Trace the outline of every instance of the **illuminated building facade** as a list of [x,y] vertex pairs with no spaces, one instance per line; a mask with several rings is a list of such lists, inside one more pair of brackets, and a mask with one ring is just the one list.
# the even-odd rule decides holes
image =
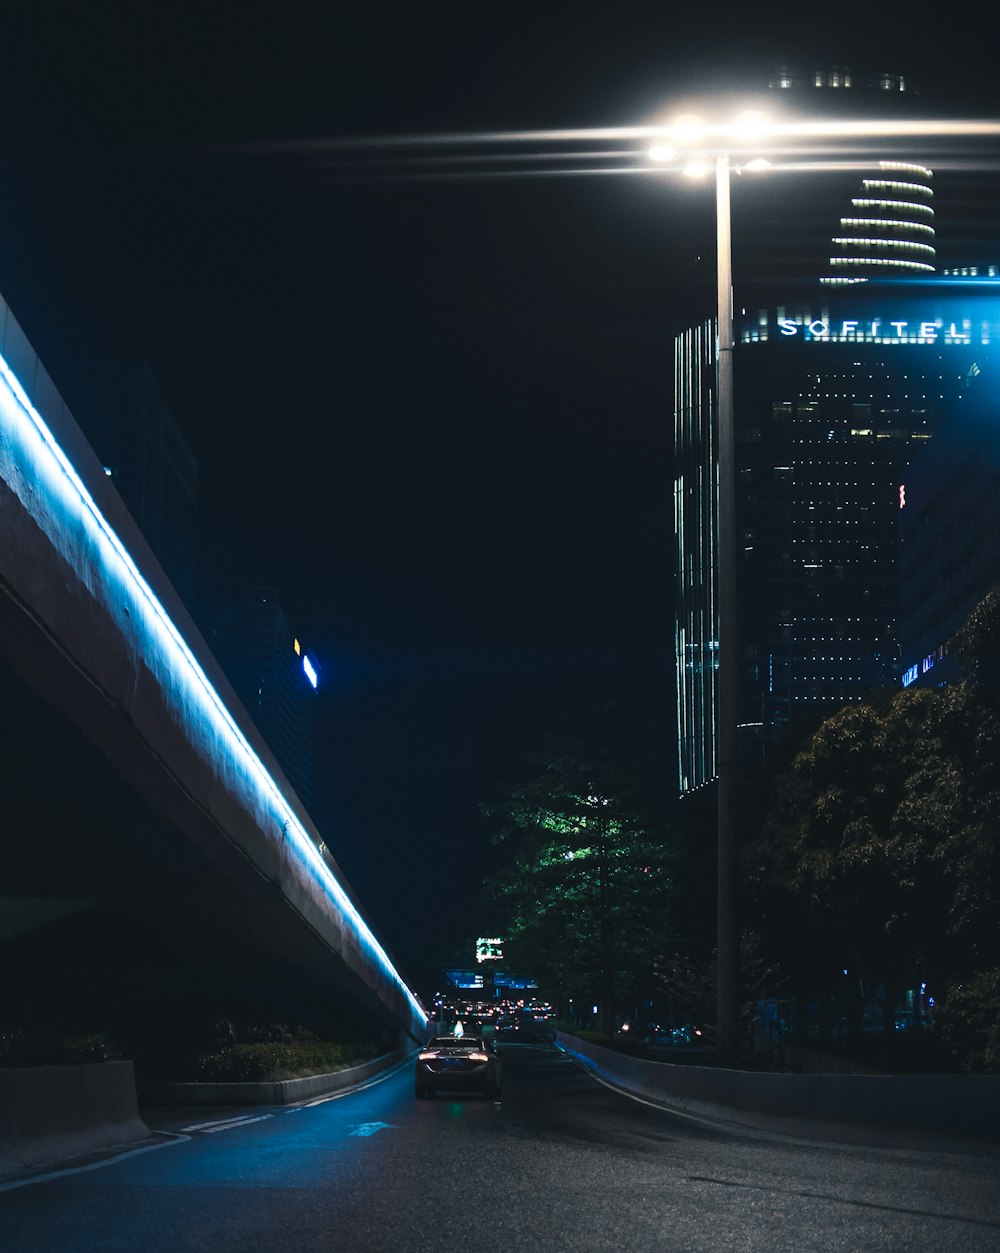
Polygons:
[[[872,689],[891,685],[900,674],[898,528],[908,465],[964,396],[967,381],[1000,340],[1000,310],[975,287],[960,295],[954,287],[906,279],[892,283],[820,287],[791,303],[741,318],[734,357],[737,482],[738,600],[742,752],[794,723],[863,699]],[[713,586],[716,547],[715,324],[708,323],[688,329],[676,341],[675,452],[675,526],[677,542],[676,645],[680,791],[684,794],[715,779],[715,745],[717,620]]]
[[830,264],[834,276],[821,281],[829,284],[849,284],[873,278],[904,277],[934,273],[936,256],[932,181],[933,173],[928,167],[914,162],[880,161],[876,170],[863,178],[846,214],[840,218],[839,227],[832,240]]
[[308,811],[312,805],[314,704],[318,685],[318,665],[293,634],[274,588],[248,587],[224,603],[218,611],[218,622],[213,632],[214,648],[233,686],[301,801]]

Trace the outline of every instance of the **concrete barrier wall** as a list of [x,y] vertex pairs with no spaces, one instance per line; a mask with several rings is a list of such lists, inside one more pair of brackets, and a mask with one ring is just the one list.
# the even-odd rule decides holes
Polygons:
[[352,1087],[384,1072],[399,1064],[407,1056],[401,1049],[370,1061],[335,1072],[282,1081],[262,1082],[184,1082],[167,1084],[155,1094],[157,1099],[168,1105],[199,1105],[220,1106],[292,1104]]
[[0,1069],[0,1171],[31,1167],[113,1146],[151,1139],[151,1134],[138,1113],[132,1061],[105,1063]]
[[887,1133],[923,1133],[1000,1143],[1000,1076],[921,1075],[909,1076],[762,1073],[683,1065],[630,1057],[559,1031],[556,1044],[602,1078],[625,1091],[684,1112],[756,1129],[839,1139],[846,1128],[871,1127]]

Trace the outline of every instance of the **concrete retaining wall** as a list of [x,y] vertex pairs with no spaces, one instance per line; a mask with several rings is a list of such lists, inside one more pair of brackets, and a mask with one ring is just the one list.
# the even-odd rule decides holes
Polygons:
[[105,1063],[0,1069],[0,1170],[8,1171],[31,1167],[113,1146],[151,1139],[151,1134],[138,1113],[132,1061]]
[[682,1065],[629,1057],[559,1031],[557,1044],[608,1082],[628,1092],[681,1111],[750,1128],[833,1139],[850,1138],[849,1129],[877,1130],[883,1140],[938,1136],[1000,1144],[1000,1076],[907,1076],[761,1073]]
[[281,1081],[265,1082],[184,1082],[167,1084],[155,1093],[155,1099],[169,1105],[198,1105],[221,1106],[292,1104],[355,1086],[399,1064],[406,1056],[400,1049],[365,1063],[331,1073]]

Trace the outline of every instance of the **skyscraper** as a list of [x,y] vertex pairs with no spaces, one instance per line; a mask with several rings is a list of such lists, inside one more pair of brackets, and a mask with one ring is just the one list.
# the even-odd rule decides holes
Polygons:
[[[959,669],[948,648],[950,638],[989,591],[1000,584],[1000,393],[995,365],[977,361],[970,370],[964,400],[927,451],[916,458],[906,473],[900,500],[900,629],[902,685],[938,686],[958,678]],[[988,287],[1000,292],[1000,280],[993,278]]]
[[[760,295],[738,300],[734,359],[738,552],[739,712],[742,754],[748,759],[785,727],[856,701],[899,678],[897,523],[907,465],[961,401],[969,374],[1000,339],[998,316],[981,294],[937,286],[932,171],[922,162],[883,160],[847,179],[827,247],[829,271],[805,286],[775,272]],[[716,777],[717,619],[716,588],[718,484],[716,438],[716,329],[707,319],[678,334],[675,346],[675,519],[677,574],[675,635],[680,791],[686,794]],[[816,89],[840,89],[853,83],[849,71],[839,69],[813,79]],[[887,75],[872,84],[874,90],[897,90],[902,80]],[[789,74],[781,86],[803,85]]]
[[[768,739],[788,724],[857,700],[897,679],[899,662],[897,524],[907,465],[961,400],[969,374],[1000,333],[981,297],[944,296],[920,282],[817,290],[812,304],[778,305],[745,318],[738,329],[734,366],[736,401],[740,718],[745,742]],[[717,484],[713,438],[715,327],[710,322],[685,331],[677,340],[675,507],[678,569],[676,644],[681,791],[686,792],[715,778],[715,681],[717,626],[714,589]]]

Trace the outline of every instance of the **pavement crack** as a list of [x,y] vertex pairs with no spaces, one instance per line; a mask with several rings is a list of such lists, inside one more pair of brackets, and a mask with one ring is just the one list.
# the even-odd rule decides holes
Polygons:
[[959,1214],[931,1211],[886,1205],[830,1194],[734,1181],[699,1175],[687,1175],[687,1182],[704,1182],[726,1187],[739,1188],[761,1192],[833,1202],[851,1206],[916,1217],[940,1219],[960,1222],[1000,1231],[1000,1223]]

